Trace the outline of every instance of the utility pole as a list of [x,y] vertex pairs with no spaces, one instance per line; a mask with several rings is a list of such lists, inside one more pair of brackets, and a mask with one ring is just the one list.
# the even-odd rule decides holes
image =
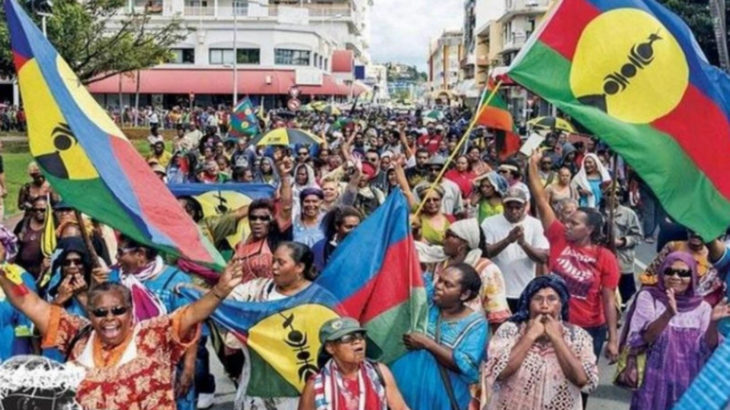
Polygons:
[[725,17],[726,9],[726,4],[725,0],[710,0],[710,10],[713,22],[713,26],[715,34],[719,57],[720,67],[727,72],[730,70],[730,58],[728,54],[727,36],[726,21]]
[[237,16],[238,12],[237,9],[238,4],[237,0],[233,0],[233,22],[234,26],[233,35],[233,92],[233,98],[232,109],[235,109],[238,99],[238,85],[237,62]]

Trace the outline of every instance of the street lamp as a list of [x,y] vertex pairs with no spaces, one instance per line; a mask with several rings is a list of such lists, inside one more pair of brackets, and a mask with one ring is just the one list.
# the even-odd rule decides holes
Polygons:
[[51,16],[53,4],[52,0],[29,0],[28,4],[31,10],[37,15],[41,16],[42,30],[44,37],[47,37],[47,18]]
[[234,26],[233,35],[233,94],[233,100],[232,109],[236,108],[238,97],[238,85],[237,62],[237,13],[238,0],[233,0],[232,4],[233,6],[233,22]]

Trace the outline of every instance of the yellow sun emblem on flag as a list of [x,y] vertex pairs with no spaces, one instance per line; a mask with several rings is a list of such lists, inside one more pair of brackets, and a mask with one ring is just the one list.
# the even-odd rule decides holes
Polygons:
[[684,52],[675,38],[654,16],[636,8],[620,8],[600,14],[585,27],[578,41],[570,73],[570,86],[574,95],[581,103],[599,108],[614,118],[628,123],[643,124],[649,123],[671,112],[681,101],[689,83],[689,69]]

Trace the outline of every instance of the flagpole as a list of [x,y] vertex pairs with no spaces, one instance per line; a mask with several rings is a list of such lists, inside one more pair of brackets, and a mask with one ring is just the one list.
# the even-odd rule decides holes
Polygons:
[[82,238],[91,258],[92,266],[94,268],[99,266],[99,258],[94,247],[89,234],[87,230],[81,213],[78,209],[74,209],[75,216],[77,220],[82,236]]
[[415,213],[416,216],[420,215],[428,195],[432,191],[442,178],[450,163],[458,152],[470,134],[475,124],[485,107],[487,107],[499,89],[502,83],[500,79],[484,103],[479,106],[475,114],[471,120],[469,126],[457,145],[444,164],[436,179],[434,180],[421,201]]

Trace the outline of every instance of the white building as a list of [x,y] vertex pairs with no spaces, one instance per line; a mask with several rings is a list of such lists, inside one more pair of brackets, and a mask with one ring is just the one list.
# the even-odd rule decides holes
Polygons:
[[444,31],[439,38],[431,42],[429,52],[428,65],[429,69],[428,76],[432,100],[438,98],[450,101],[454,99],[454,90],[460,79],[460,64],[463,53],[463,34],[462,30],[452,30],[448,31]]
[[283,106],[292,87],[298,88],[304,101],[318,97],[348,98],[365,90],[356,80],[365,78],[365,67],[370,63],[369,42],[369,10],[373,0],[296,0],[130,0],[129,9],[153,11],[152,24],[163,24],[178,16],[191,30],[187,38],[173,48],[174,60],[151,69],[139,71],[139,82],[136,75],[116,76],[90,84],[89,89],[104,105],[118,105],[120,93],[123,105],[128,105],[139,87],[143,105],[152,102],[165,105],[186,104],[192,96],[196,104],[232,104],[235,87],[239,98],[248,94],[257,105],[263,96],[267,106]]
[[374,103],[381,103],[390,100],[388,85],[388,71],[386,65],[372,64],[367,67],[366,72],[365,84],[371,87],[373,92],[372,99]]

